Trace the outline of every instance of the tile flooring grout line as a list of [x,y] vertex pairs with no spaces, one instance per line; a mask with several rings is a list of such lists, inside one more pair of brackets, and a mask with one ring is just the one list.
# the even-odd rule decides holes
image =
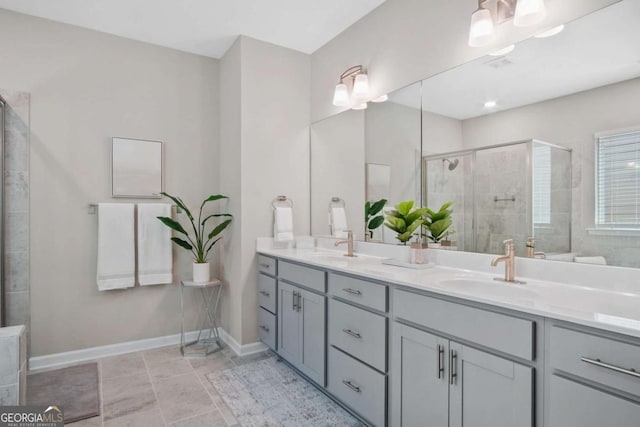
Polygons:
[[163,421],[165,426],[168,427],[169,425],[166,420],[162,410],[160,406],[160,402],[155,388],[154,384],[144,353],[141,353],[141,355],[143,362],[145,366],[145,370],[149,378],[149,379],[154,396],[158,409],[158,410]]

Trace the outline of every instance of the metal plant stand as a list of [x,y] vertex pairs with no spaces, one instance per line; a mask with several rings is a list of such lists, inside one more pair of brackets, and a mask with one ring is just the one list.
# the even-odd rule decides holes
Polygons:
[[[181,327],[180,348],[182,356],[191,357],[205,357],[221,349],[220,339],[219,337],[216,318],[221,291],[221,284],[220,280],[214,280],[207,282],[181,281],[180,299],[181,301]],[[189,342],[185,342],[184,326],[184,288],[192,288],[199,289],[203,300],[203,317],[197,338],[193,341]],[[187,347],[195,347],[191,350],[187,352]]]

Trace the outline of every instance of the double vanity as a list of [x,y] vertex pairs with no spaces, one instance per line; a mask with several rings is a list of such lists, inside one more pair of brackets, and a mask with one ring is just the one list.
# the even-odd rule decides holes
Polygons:
[[640,296],[613,290],[591,288],[527,279],[527,284],[509,284],[493,280],[500,272],[490,273],[447,266],[443,262],[422,271],[381,264],[383,258],[361,254],[349,259],[341,251],[258,248],[259,338],[317,386],[371,426],[490,426],[494,427],[545,426],[559,427],[634,426],[640,418]]

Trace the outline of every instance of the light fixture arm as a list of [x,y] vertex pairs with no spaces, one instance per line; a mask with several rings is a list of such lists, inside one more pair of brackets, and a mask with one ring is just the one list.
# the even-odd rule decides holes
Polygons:
[[356,75],[364,73],[364,67],[361,65],[356,65],[349,68],[343,72],[340,76],[340,81],[341,83],[345,81],[346,79],[351,78],[355,78]]

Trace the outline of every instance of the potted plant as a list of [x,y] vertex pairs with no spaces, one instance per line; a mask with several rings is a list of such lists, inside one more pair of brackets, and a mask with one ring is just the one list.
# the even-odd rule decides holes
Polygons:
[[443,204],[438,211],[434,211],[426,207],[426,213],[424,217],[425,223],[424,227],[428,232],[425,237],[434,243],[429,246],[440,246],[441,239],[443,239],[454,232],[448,228],[452,225],[451,215],[453,210],[449,208],[453,205],[453,202],[448,202]]
[[424,216],[427,212],[426,208],[421,208],[413,209],[414,203],[413,199],[408,201],[404,201],[395,206],[393,210],[386,216],[386,221],[384,225],[397,233],[396,239],[405,245],[412,238],[419,227],[425,223]]
[[[205,205],[210,202],[222,199],[228,199],[228,197],[220,194],[210,196],[203,201],[199,209],[198,218],[196,223],[193,215],[184,202],[178,197],[162,192],[161,194],[169,198],[181,209],[185,212],[191,223],[193,233],[191,236],[183,227],[180,223],[168,217],[157,217],[161,222],[174,231],[185,236],[187,240],[177,237],[172,237],[171,240],[177,245],[191,252],[194,258],[193,269],[193,282],[208,282],[210,279],[210,268],[207,259],[210,252],[214,245],[221,239],[220,235],[224,229],[228,227],[232,221],[232,215],[227,213],[216,214],[212,214],[202,219],[202,212]],[[212,218],[228,218],[217,225],[207,234],[205,226]]]
[[365,217],[366,231],[365,235],[367,240],[373,239],[373,234],[374,230],[380,227],[384,222],[384,217],[381,212],[387,202],[387,199],[382,199],[372,203],[368,201],[365,204]]

